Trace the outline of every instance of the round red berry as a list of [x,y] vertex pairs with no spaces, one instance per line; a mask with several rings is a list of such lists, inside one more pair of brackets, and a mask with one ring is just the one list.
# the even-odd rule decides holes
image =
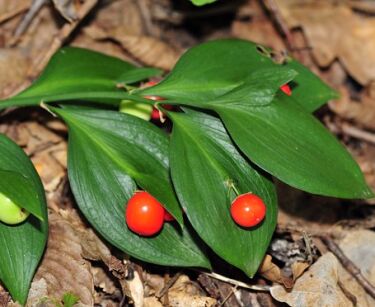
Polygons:
[[169,212],[165,210],[164,219],[164,221],[170,222],[175,220],[175,219]]
[[233,220],[239,225],[243,227],[251,227],[255,226],[261,222],[264,218],[266,213],[266,207],[262,199],[258,196],[254,194],[250,193],[246,193],[238,196],[232,203],[230,210]]
[[163,225],[164,221],[164,216],[165,210],[161,204],[152,196],[148,193],[144,191],[139,191],[134,194],[129,200],[127,204],[125,215],[126,222],[129,229],[134,232],[140,235],[145,236],[152,236],[158,233],[161,229]]
[[291,96],[292,92],[290,86],[287,84],[285,84],[280,87],[280,88],[286,95]]

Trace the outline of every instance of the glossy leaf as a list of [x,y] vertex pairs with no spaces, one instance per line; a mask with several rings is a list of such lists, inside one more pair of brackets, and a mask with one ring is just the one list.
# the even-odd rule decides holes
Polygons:
[[[171,171],[174,185],[179,199],[193,226],[200,236],[217,254],[228,262],[242,270],[251,277],[255,274],[264,256],[276,225],[277,208],[276,195],[272,182],[265,177],[243,158],[234,146],[220,120],[208,115],[190,110],[187,114],[168,112],[174,124],[171,140]],[[262,197],[267,207],[266,218],[260,226],[249,229],[244,229],[235,224],[230,215],[230,206],[235,196],[231,183],[235,185],[240,194],[250,192],[254,193]]]
[[125,72],[120,75],[117,81],[118,83],[125,84],[130,84],[138,82],[155,76],[161,75],[163,71],[155,68],[138,68],[136,69],[126,70]]
[[140,237],[129,230],[126,225],[124,215],[126,203],[136,190],[138,185],[159,200],[176,219],[182,223],[182,215],[169,178],[168,143],[168,138],[162,131],[150,123],[129,115],[116,112],[92,110],[83,108],[52,109],[62,117],[69,127],[68,172],[73,193],[80,209],[96,230],[113,245],[139,259],[158,264],[176,266],[196,266],[209,267],[208,261],[186,226],[182,229],[175,223],[165,223],[162,232],[152,238]]
[[[124,90],[117,87],[118,83],[131,82],[139,81],[143,75],[144,78],[160,72],[156,69],[146,70],[143,68],[138,68],[128,63],[116,58],[85,49],[71,47],[67,47],[59,50],[51,59],[43,73],[29,88],[15,96],[7,100],[0,102],[0,109],[11,106],[39,105],[42,102],[48,102],[74,100],[84,100],[114,103],[119,103],[120,100],[129,98],[129,96]],[[138,75],[140,69],[143,74]]]
[[285,95],[278,95],[272,104],[259,108],[240,106],[241,107],[222,105],[215,108],[236,144],[248,157],[252,161],[265,170],[281,180],[292,186],[311,193],[322,195],[345,198],[371,198],[373,194],[366,184],[362,173],[357,164],[346,150],[325,128],[320,122],[297,105]]
[[[20,224],[11,226],[0,222],[0,279],[11,294],[13,298],[23,304],[26,300],[32,278],[43,253],[47,238],[48,230],[46,202],[42,184],[30,160],[18,146],[4,135],[0,135],[0,167],[2,192],[8,195],[16,201],[20,206],[24,206],[43,219],[42,221],[31,214],[26,221]],[[11,186],[6,187],[7,184],[18,184],[19,194],[17,195]],[[29,200],[31,204],[26,204]],[[25,194],[29,191],[30,195]]]
[[[295,70],[298,74],[293,81],[293,86],[295,101],[309,111],[315,110],[328,100],[337,97],[336,92],[331,89],[310,71],[296,61],[291,59],[282,65],[275,63],[268,54],[264,54],[259,50],[266,50],[251,42],[234,39],[228,39],[208,42],[192,48],[183,55],[169,75],[162,81],[155,86],[139,91],[144,95],[153,95],[160,96],[175,102],[198,106],[203,106],[205,102],[214,100],[241,86],[249,75],[255,74],[263,70],[273,70],[276,75],[281,69],[289,71]],[[269,83],[265,80],[264,88]],[[253,90],[250,86],[249,92]]]

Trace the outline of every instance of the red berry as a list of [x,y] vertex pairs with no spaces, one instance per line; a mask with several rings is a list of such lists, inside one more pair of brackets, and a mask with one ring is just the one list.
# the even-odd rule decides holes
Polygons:
[[144,83],[143,87],[150,87],[155,85],[159,83],[156,81],[149,81],[145,83]]
[[169,212],[165,210],[164,219],[164,221],[170,222],[175,220],[175,219]]
[[285,84],[280,87],[280,88],[286,95],[291,96],[292,94],[292,92],[290,86],[287,84]]
[[266,207],[262,199],[256,195],[251,193],[247,193],[238,196],[232,203],[230,210],[233,220],[239,225],[243,227],[251,227],[255,226],[261,222],[264,218],[266,213]]
[[144,191],[138,191],[128,201],[125,214],[125,218],[128,228],[134,232],[140,235],[145,236],[150,236],[154,235],[160,231],[163,225],[164,221],[164,214],[165,210],[161,204],[152,196],[148,193]]

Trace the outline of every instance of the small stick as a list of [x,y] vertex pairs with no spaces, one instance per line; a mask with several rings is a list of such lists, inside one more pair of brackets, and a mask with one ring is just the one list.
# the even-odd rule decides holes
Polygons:
[[365,141],[370,143],[375,144],[375,134],[365,131],[364,131],[349,124],[345,123],[341,125],[341,131],[346,134],[352,137]]
[[162,289],[156,294],[155,293],[155,297],[159,298],[163,297],[166,293],[173,285],[181,275],[181,272],[178,272],[170,279],[168,281]]
[[238,286],[237,285],[233,287],[232,288],[230,292],[224,299],[219,306],[224,306],[224,305],[229,298],[234,294],[237,289]]
[[243,282],[226,277],[216,273],[203,272],[199,272],[201,273],[208,276],[218,280],[226,282],[241,288],[244,288],[256,291],[268,291],[270,290],[270,286],[250,285]]
[[33,1],[29,10],[23,18],[21,22],[18,26],[14,34],[14,37],[13,42],[16,42],[18,39],[25,31],[35,16],[40,10],[47,1],[48,0],[33,0]]
[[375,298],[375,289],[373,285],[363,276],[360,269],[346,256],[338,245],[328,236],[320,236],[321,239],[331,252],[336,256],[343,266],[358,282],[366,291],[372,298]]

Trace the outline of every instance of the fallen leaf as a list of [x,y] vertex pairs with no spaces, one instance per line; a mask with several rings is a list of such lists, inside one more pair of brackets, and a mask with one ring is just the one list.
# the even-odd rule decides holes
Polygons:
[[259,273],[265,278],[271,281],[276,282],[282,284],[285,288],[289,289],[293,287],[293,280],[285,276],[281,270],[277,265],[272,262],[272,258],[270,255],[266,255],[259,269]]
[[327,1],[314,1],[276,0],[284,19],[290,28],[302,28],[312,49],[313,56],[321,67],[327,67],[333,62],[335,58],[338,58],[352,77],[357,80],[360,84],[365,85],[375,78],[375,54],[373,51],[375,48],[375,18],[365,18],[355,13],[347,6],[345,2]]
[[249,0],[244,2],[237,12],[236,17],[231,26],[231,32],[233,36],[255,42],[272,48],[276,50],[285,50],[286,48],[284,42],[275,28],[268,16],[266,16],[259,2]]
[[307,269],[311,266],[310,265],[308,262],[296,262],[291,265],[293,280],[295,282],[305,271]]
[[136,271],[134,271],[134,277],[130,280],[127,281],[127,286],[129,291],[130,297],[133,301],[134,307],[143,307],[144,305],[144,289],[142,281],[141,281],[139,273]]
[[15,87],[19,86],[23,81],[26,76],[27,70],[29,66],[29,59],[24,53],[19,50],[10,49],[9,47],[4,49],[0,49],[0,71],[2,72],[0,75],[0,99],[10,95]]
[[160,68],[164,70],[171,70],[181,55],[182,54],[182,50],[177,49],[158,39],[148,36],[138,36],[129,34],[121,28],[117,28],[110,31],[106,31],[102,28],[99,28],[95,26],[91,26],[84,29],[85,33],[94,39],[100,40],[111,39],[119,42],[124,49],[140,62],[147,66],[151,66]]
[[[355,101],[351,99],[350,94],[347,87],[342,86],[340,90],[341,96],[340,100],[333,101],[329,103],[329,108],[342,118],[354,121],[358,124],[366,128],[370,129],[375,130],[375,94],[371,91],[364,91],[360,98],[360,101]],[[375,82],[371,82],[371,86],[375,88]]]
[[[82,304],[88,306],[92,306],[93,302],[94,286],[90,263],[82,258],[82,248],[80,243],[80,239],[72,225],[57,214],[53,213],[49,215],[49,237],[46,252],[34,278],[31,287],[28,303],[31,305],[38,302],[44,296],[48,296],[49,298],[62,299],[63,295],[70,292],[77,296]],[[40,293],[45,293],[42,297]]]
[[163,307],[163,303],[162,305],[159,300],[155,297],[146,297],[144,300],[144,307]]
[[283,286],[273,286],[270,291],[273,298],[280,302],[284,302],[293,307],[303,307],[307,306],[312,307],[317,307],[326,306],[333,307],[352,306],[352,302],[344,295],[338,284],[339,275],[338,274],[339,263],[335,256],[331,253],[327,253],[317,260],[318,261],[311,266],[308,271],[297,280],[292,290],[288,292]]

